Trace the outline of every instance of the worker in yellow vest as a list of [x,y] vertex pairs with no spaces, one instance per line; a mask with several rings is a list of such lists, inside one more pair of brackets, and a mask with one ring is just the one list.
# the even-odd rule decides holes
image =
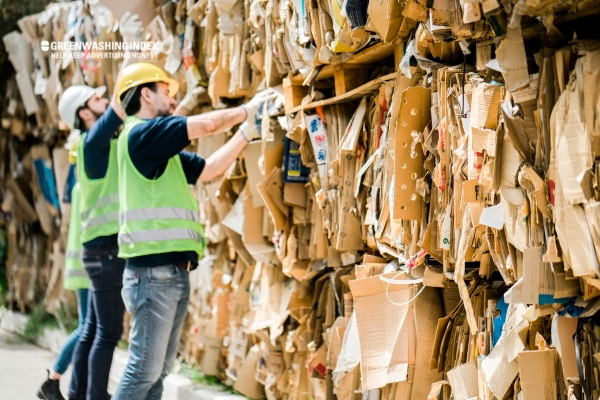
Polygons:
[[[81,259],[82,245],[80,231],[81,227],[80,200],[79,184],[75,184],[71,192],[71,208],[65,255],[64,282],[64,289],[75,290],[77,298],[79,325],[70,335],[60,351],[52,369],[48,371],[48,378],[38,391],[38,398],[46,400],[64,400],[59,388],[59,381],[71,362],[73,352],[76,344],[82,332],[87,315],[88,291],[90,284],[90,280],[86,273]],[[69,160],[73,167],[76,160],[76,152],[74,146],[69,152]]]
[[[206,240],[199,219],[198,205],[191,193],[188,184],[210,181],[221,175],[230,167],[250,141],[260,137],[256,124],[256,113],[267,98],[263,92],[241,107],[210,112],[188,117],[172,116],[177,102],[173,98],[180,86],[164,70],[150,63],[138,62],[123,69],[117,82],[118,96],[127,115],[117,146],[119,197],[119,256],[126,259],[122,293],[125,304],[132,317],[129,341],[129,362],[112,400],[161,399],[163,380],[173,365],[189,300],[189,271],[195,268],[205,249]],[[182,150],[194,139],[224,132],[237,124],[241,124],[237,133],[223,146],[206,159]]]
[[123,333],[122,322],[125,309],[120,293],[124,262],[117,257],[118,211],[116,144],[116,136],[125,113],[115,99],[111,101],[104,96],[106,87],[94,88],[82,85],[68,87],[60,98],[58,105],[60,116],[70,129],[81,130],[81,136],[78,142],[76,171],[80,192],[82,259],[85,270],[91,280],[86,324],[74,350],[73,359],[73,369],[68,395],[69,399],[84,400],[109,400],[108,382],[114,349]]

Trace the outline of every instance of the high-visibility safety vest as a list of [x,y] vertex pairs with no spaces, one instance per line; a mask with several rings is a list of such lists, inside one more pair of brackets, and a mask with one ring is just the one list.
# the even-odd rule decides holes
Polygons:
[[85,156],[83,146],[85,134],[82,134],[78,144],[77,179],[81,186],[81,195],[82,199],[81,208],[81,226],[82,244],[88,242],[98,237],[117,234],[119,230],[119,204],[118,187],[117,154],[117,139],[112,139],[111,141],[108,165],[106,173],[104,177],[99,179],[91,179],[86,175],[84,164]]
[[118,238],[119,248],[119,257],[126,258],[173,252],[194,251],[202,258],[206,244],[203,228],[199,221],[199,207],[189,188],[179,155],[170,158],[162,175],[157,180],[148,179],[139,172],[131,160],[128,147],[129,135],[132,128],[145,121],[135,116],[128,116],[124,122],[124,128],[118,139],[118,159],[120,216],[120,229]]
[[80,211],[81,195],[79,182],[72,188],[70,221],[69,222],[67,241],[65,257],[64,282],[64,288],[69,290],[86,289],[90,287],[90,280],[84,268],[82,260],[82,244],[80,231],[81,225],[81,216]]

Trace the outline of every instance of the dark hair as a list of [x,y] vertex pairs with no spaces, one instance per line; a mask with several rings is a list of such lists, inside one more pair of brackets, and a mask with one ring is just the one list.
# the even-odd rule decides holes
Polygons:
[[[157,88],[156,82],[151,82],[149,83],[145,83],[130,89],[123,93],[120,98],[125,111],[127,115],[133,115],[139,112],[141,108],[141,99],[140,101],[141,93],[142,88],[149,88],[151,91],[156,92]],[[129,101],[127,103],[123,100],[127,98],[130,97]]]
[[88,108],[87,100],[84,104],[77,108],[76,113],[75,111],[74,129],[78,129],[82,131],[85,130],[85,126],[79,115],[80,111],[81,111]]

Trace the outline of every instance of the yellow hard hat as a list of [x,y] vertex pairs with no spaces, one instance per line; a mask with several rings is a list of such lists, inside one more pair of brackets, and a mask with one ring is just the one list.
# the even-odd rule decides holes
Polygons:
[[163,82],[169,84],[169,96],[172,97],[179,91],[179,83],[175,80],[169,77],[167,73],[161,68],[149,62],[137,62],[127,66],[120,72],[116,86],[118,94],[117,98],[119,103],[121,103],[121,95],[130,89],[146,83],[159,82]]

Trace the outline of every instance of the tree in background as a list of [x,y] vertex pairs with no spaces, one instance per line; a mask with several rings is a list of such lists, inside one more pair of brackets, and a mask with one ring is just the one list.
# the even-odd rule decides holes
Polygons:
[[[0,39],[13,30],[19,30],[17,22],[23,17],[43,11],[47,5],[53,2],[52,0],[30,0],[26,1],[20,0],[0,0]],[[14,72],[13,68],[8,58],[3,41],[0,40],[0,76],[4,77],[11,76]],[[0,96],[4,96],[7,81],[3,78],[0,82]],[[0,104],[0,109],[6,105]]]

